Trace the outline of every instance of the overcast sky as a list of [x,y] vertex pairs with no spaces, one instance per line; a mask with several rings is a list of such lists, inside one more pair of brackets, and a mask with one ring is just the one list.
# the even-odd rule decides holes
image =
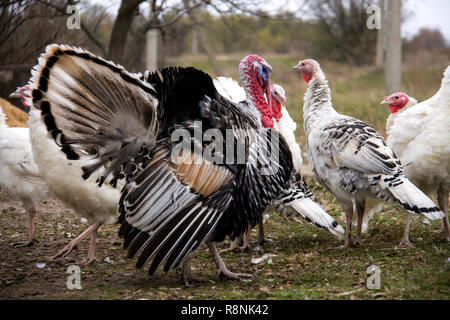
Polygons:
[[[416,34],[422,27],[426,27],[440,30],[450,45],[450,0],[405,0],[405,4],[408,14],[402,26],[402,33],[404,37],[410,38]],[[286,9],[295,11],[303,1],[293,0],[266,0],[262,2],[261,7],[265,9],[276,8],[280,8],[280,6]],[[116,14],[121,0],[111,0],[107,1],[99,0],[88,0],[91,2],[104,4],[108,2],[109,11]]]
[[450,43],[450,0],[408,0],[407,7],[413,13],[409,16],[405,17],[406,19],[402,26],[402,32],[404,37],[410,37],[415,34],[423,27],[438,29],[442,32],[448,43]]

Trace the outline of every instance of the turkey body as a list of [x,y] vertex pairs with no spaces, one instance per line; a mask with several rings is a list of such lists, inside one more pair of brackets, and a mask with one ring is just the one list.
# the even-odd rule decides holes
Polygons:
[[[140,77],[111,62],[106,61],[82,49],[61,45],[50,45],[40,60],[31,83],[33,105],[40,109],[46,129],[68,159],[82,162],[81,176],[89,181],[95,175],[99,186],[104,187],[104,181],[111,176],[113,185],[121,180],[126,181],[119,202],[120,233],[130,257],[138,256],[137,266],[141,267],[151,260],[149,273],[153,274],[162,264],[166,272],[187,261],[190,253],[206,242],[216,259],[217,266],[222,273],[231,278],[240,277],[225,269],[223,263],[216,253],[212,241],[221,241],[227,236],[234,238],[258,221],[265,207],[287,188],[293,170],[291,154],[284,140],[276,135],[274,130],[262,129],[253,110],[246,111],[219,94],[214,87],[212,79],[206,74],[193,68],[169,68]],[[237,153],[232,152],[231,162],[224,161],[231,151],[224,149],[214,149],[209,158],[204,155],[209,149],[202,139],[207,130],[225,135],[231,129],[232,150],[244,150],[244,158],[237,159]],[[272,162],[266,155],[268,150],[278,150],[278,162]],[[177,134],[187,138],[182,142]]]
[[[440,90],[432,97],[420,103],[411,98],[407,105],[398,111],[390,115],[387,121],[386,131],[388,136],[387,143],[399,157],[404,165],[404,173],[415,185],[428,194],[437,194],[439,206],[447,214],[450,183],[450,146],[448,142],[450,138],[450,66],[445,70]],[[446,240],[450,242],[450,233],[448,219],[448,214],[443,221]],[[408,215],[406,228],[402,243],[409,244],[409,227],[411,219]]]
[[387,201],[397,201],[409,212],[422,214],[434,220],[444,216],[437,206],[404,176],[402,164],[396,155],[385,143],[382,136],[373,128],[360,120],[338,113],[332,106],[330,91],[326,78],[318,63],[311,59],[300,61],[296,67],[300,69],[308,87],[304,100],[304,125],[307,138],[307,153],[313,171],[318,181],[328,188],[341,203],[343,210],[346,214],[347,225],[345,247],[350,246],[350,233],[353,213],[358,213],[358,225],[356,237],[356,245],[361,245],[362,224],[367,200],[378,198]]
[[23,244],[30,245],[36,241],[34,229],[35,207],[46,195],[48,191],[46,185],[42,179],[37,166],[33,159],[32,148],[30,143],[29,132],[29,128],[9,128],[6,124],[3,112],[0,106],[0,187],[4,188],[11,197],[18,199],[22,202],[29,216],[30,222],[29,241]]
[[53,258],[67,255],[84,239],[90,235],[91,237],[86,265],[96,260],[95,251],[96,235],[99,227],[103,224],[113,223],[118,215],[118,204],[120,197],[120,190],[106,183],[104,188],[98,188],[97,184],[94,176],[91,180],[85,181],[82,177],[82,171],[81,167],[87,163],[68,160],[65,155],[49,134],[46,128],[45,120],[40,111],[33,106],[27,89],[24,94],[23,101],[30,107],[28,124],[29,126],[29,139],[31,146],[33,161],[36,165],[40,173],[42,179],[48,187],[52,194],[56,196],[63,205],[75,211],[76,214],[88,220],[90,227],[56,254]]

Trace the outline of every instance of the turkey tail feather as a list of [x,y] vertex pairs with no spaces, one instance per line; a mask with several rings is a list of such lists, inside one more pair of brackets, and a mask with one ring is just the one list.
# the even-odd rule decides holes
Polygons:
[[292,190],[283,196],[281,200],[285,206],[290,207],[301,215],[309,222],[320,228],[327,230],[341,240],[345,232],[344,230],[333,217],[329,215],[327,211],[319,204],[305,182],[301,179],[300,175],[297,173],[291,178],[296,180],[296,187]]
[[343,228],[339,225],[335,219],[329,215],[321,205],[311,199],[307,198],[303,198],[301,199],[297,199],[287,204],[289,206],[290,206],[299,213],[306,219],[313,224],[323,229],[327,230],[334,235],[340,239],[341,239],[345,232]]
[[83,166],[85,180],[95,171],[101,168],[106,168],[100,181],[100,185],[109,174],[113,173],[114,178],[118,178],[125,165],[132,165],[134,157],[149,151],[154,145],[154,140],[158,131],[156,94],[153,87],[140,79],[140,75],[127,72],[124,68],[82,49],[63,45],[49,45],[39,59],[38,64],[32,71],[32,77],[29,83],[32,91],[33,106],[40,109],[47,129],[55,141],[70,160],[89,160],[89,165]]
[[424,215],[427,219],[434,220],[441,219],[445,216],[443,212],[435,205],[433,201],[405,177],[400,177],[392,181],[386,182],[387,178],[383,179],[381,183],[386,183],[386,185],[389,190],[395,198],[407,211],[411,213],[420,214]]

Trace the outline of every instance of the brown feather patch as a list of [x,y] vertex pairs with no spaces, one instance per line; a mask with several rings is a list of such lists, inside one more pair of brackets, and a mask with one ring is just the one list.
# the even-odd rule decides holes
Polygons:
[[175,157],[173,156],[169,166],[176,175],[179,180],[196,190],[196,192],[204,196],[208,196],[216,191],[229,182],[232,177],[231,172],[225,168],[205,161],[201,156],[191,152]]

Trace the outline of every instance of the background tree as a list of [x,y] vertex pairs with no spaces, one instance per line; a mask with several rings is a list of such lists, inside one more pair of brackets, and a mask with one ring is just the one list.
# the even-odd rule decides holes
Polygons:
[[367,28],[367,22],[369,15],[367,9],[374,1],[362,0],[318,0],[310,5],[311,12],[317,21],[318,27],[320,28],[319,37],[313,41],[317,52],[321,52],[326,55],[335,57],[336,60],[343,61],[358,65],[365,64],[371,64],[374,58],[376,43],[376,32]]

